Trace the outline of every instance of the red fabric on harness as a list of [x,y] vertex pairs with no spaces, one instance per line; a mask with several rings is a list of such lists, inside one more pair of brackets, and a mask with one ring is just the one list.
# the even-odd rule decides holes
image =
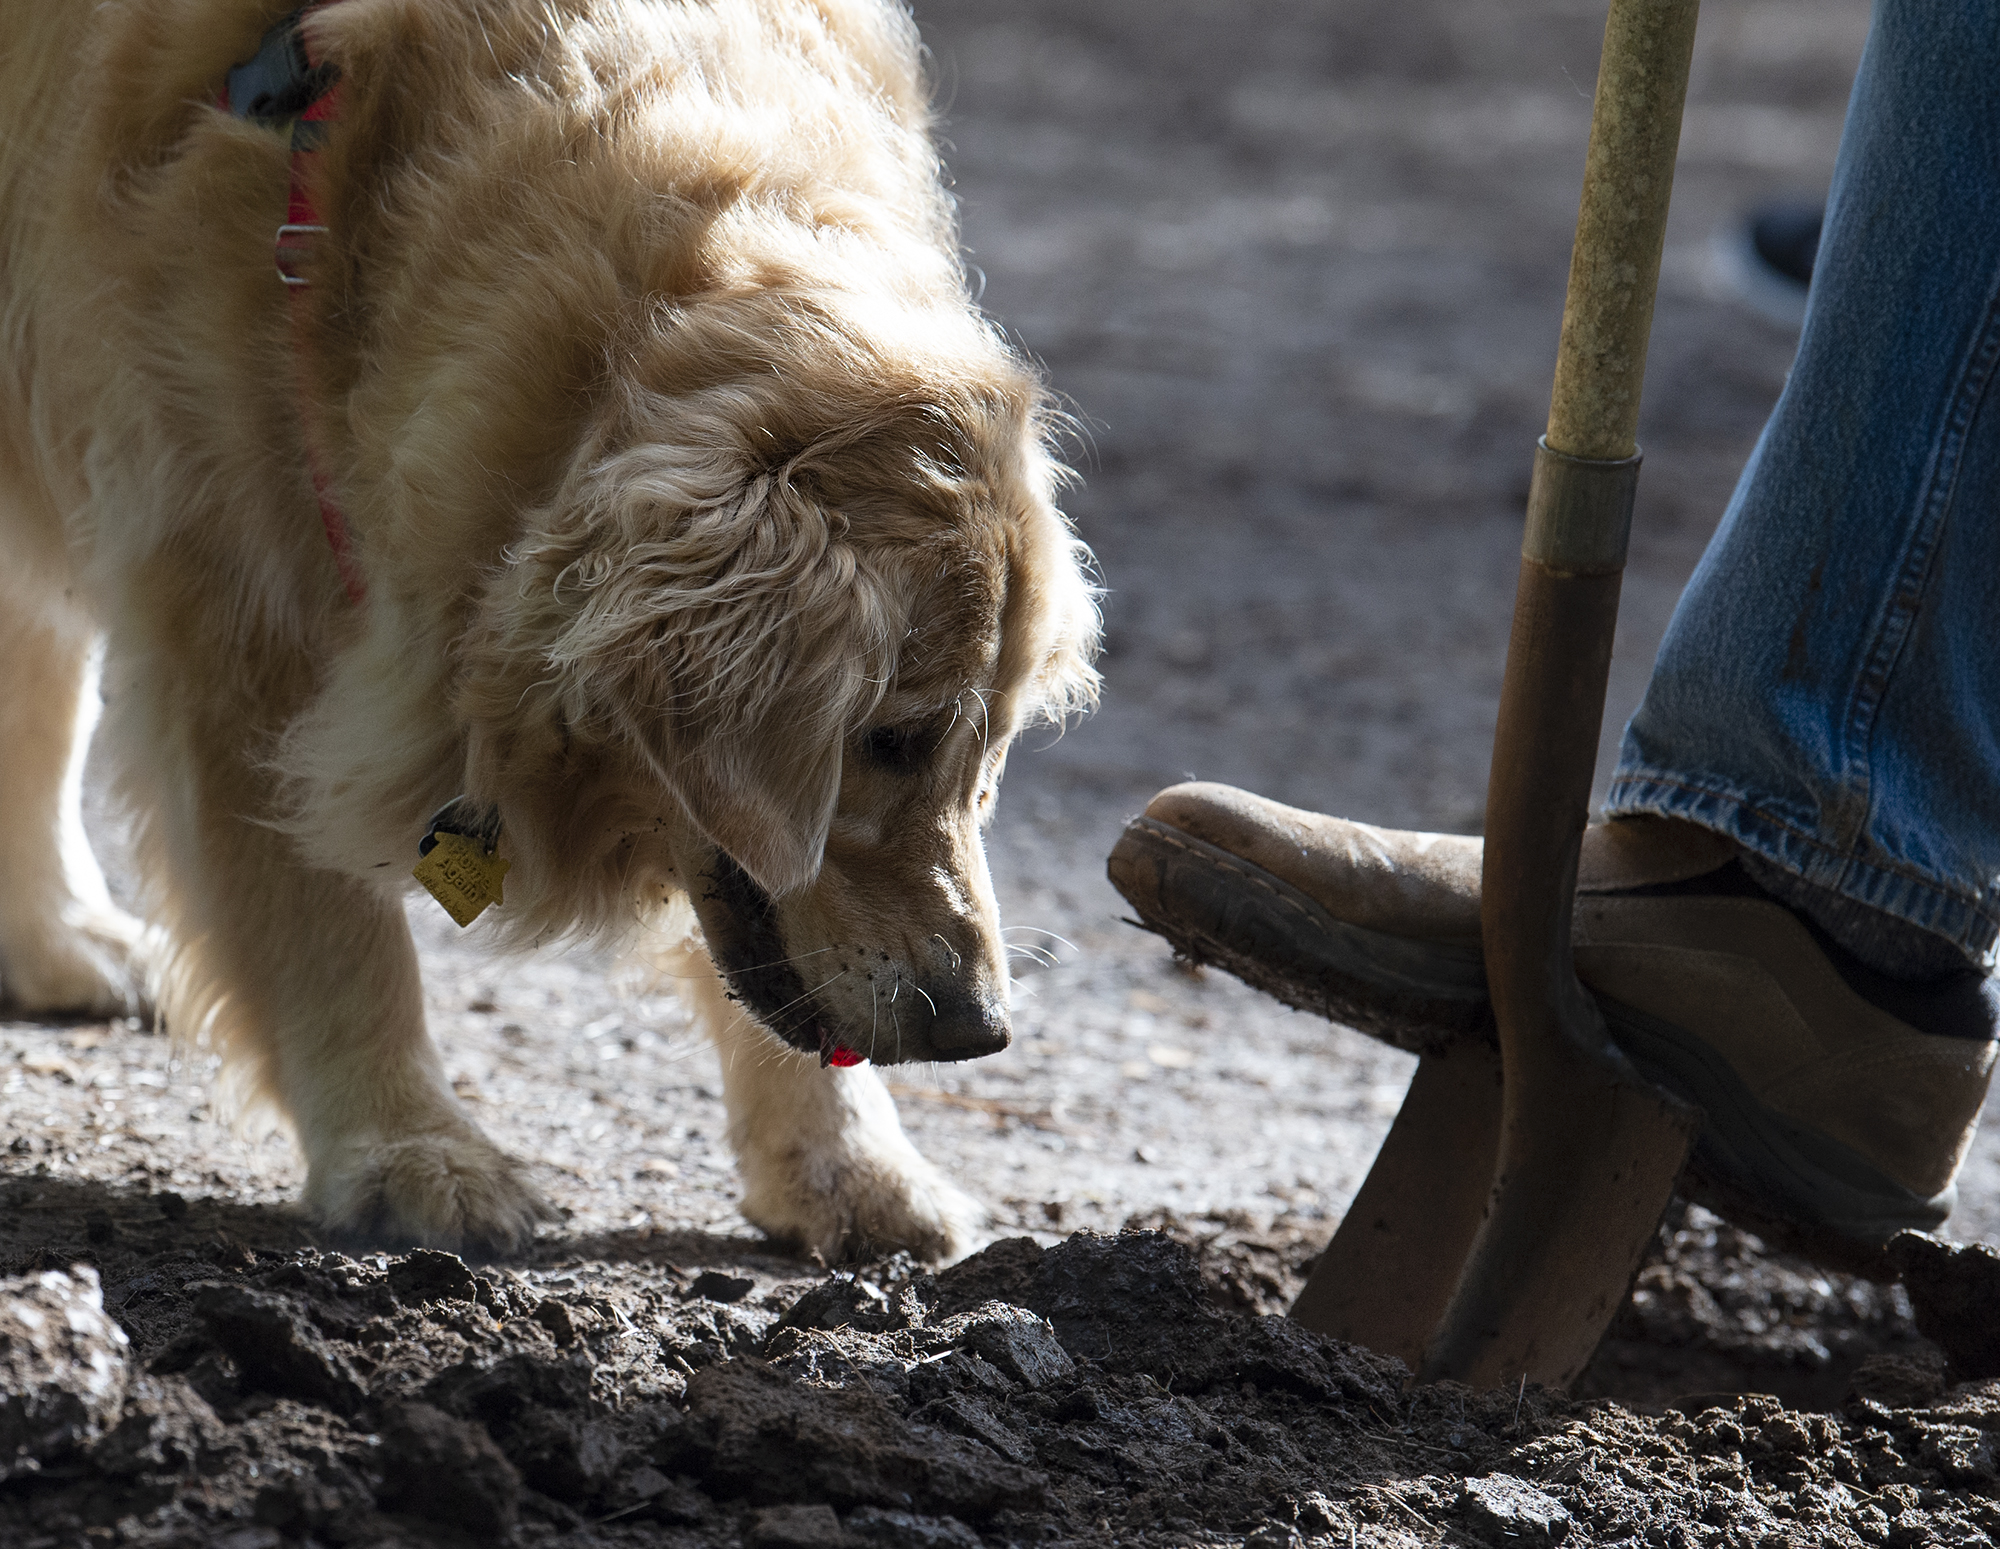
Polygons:
[[[311,377],[304,312],[304,292],[310,285],[298,269],[310,250],[311,239],[325,230],[312,196],[310,166],[321,137],[314,133],[299,134],[299,126],[328,124],[337,119],[343,86],[337,81],[324,93],[310,102],[288,128],[290,154],[287,214],[274,239],[274,264],[290,295],[294,364],[300,403],[300,422],[309,472],[327,541],[348,597],[357,605],[365,599],[365,583],[347,521],[334,496],[323,456],[315,442],[309,412]],[[219,101],[225,111],[231,107],[226,80]],[[308,38],[306,45],[308,64],[318,66]],[[331,0],[316,0],[303,9],[311,11]]]
[[[310,375],[303,309],[308,282],[285,266],[286,255],[280,251],[278,261],[281,274],[285,274],[291,297],[295,357],[301,395],[301,426],[306,446],[309,470],[327,540],[350,600],[358,604],[365,599],[365,583],[354,548],[350,528],[332,492],[324,460],[316,444],[306,406]],[[299,148],[295,131],[291,158],[287,227],[324,229],[312,196],[308,172],[311,158],[318,151]],[[299,123],[323,123],[335,120],[343,88],[338,84],[308,106]],[[294,267],[304,252],[291,255]],[[307,236],[317,234],[309,230],[296,233]]]

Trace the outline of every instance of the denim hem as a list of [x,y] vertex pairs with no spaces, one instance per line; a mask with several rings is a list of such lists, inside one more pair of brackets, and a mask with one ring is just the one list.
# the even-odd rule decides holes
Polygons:
[[1660,773],[1635,772],[1614,777],[1605,810],[1611,816],[1654,815],[1698,823],[1811,882],[1948,939],[1975,960],[1990,961],[2000,934],[2000,898],[1970,895],[1949,884],[1910,869],[1862,860],[1759,808],[1749,796],[1708,787]]

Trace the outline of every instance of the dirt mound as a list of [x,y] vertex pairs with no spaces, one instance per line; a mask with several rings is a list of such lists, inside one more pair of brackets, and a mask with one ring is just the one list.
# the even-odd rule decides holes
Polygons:
[[[766,1263],[691,1271],[652,1260],[496,1268],[430,1252],[356,1258],[318,1248],[216,1242],[157,1253],[98,1251],[105,1286],[42,1266],[0,1285],[10,1395],[27,1393],[44,1423],[15,1427],[0,1499],[0,1542],[23,1546],[120,1543],[274,1549],[281,1544],[622,1543],[778,1546],[1153,1542],[1764,1543],[1983,1542],[2000,1528],[2000,1382],[1946,1387],[1941,1360],[1905,1332],[1911,1354],[1871,1353],[1837,1413],[1802,1412],[1764,1395],[1651,1414],[1528,1388],[1479,1394],[1450,1384],[1406,1392],[1401,1365],[1242,1306],[1245,1265],[1260,1258],[1279,1289],[1301,1268],[1288,1244],[1252,1249],[1240,1224],[1165,1221],[1175,1232],[1080,1233],[1046,1249],[1027,1237],[1005,1241],[935,1277],[894,1262],[863,1274],[784,1281]],[[1702,1265],[1668,1239],[1655,1280],[1669,1289]],[[68,1330],[57,1342],[21,1337],[38,1312]]]

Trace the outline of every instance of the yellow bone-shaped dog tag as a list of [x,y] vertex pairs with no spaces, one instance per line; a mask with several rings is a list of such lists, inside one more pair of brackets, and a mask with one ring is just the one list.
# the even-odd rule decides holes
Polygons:
[[488,906],[503,901],[503,877],[511,865],[471,836],[441,831],[435,834],[435,844],[417,864],[412,873],[461,928],[470,926]]

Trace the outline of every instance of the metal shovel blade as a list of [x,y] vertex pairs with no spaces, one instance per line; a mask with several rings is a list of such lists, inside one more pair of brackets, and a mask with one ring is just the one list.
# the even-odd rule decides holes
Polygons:
[[1450,1377],[1480,1389],[1512,1385],[1521,1379],[1567,1388],[1581,1374],[1627,1294],[1694,1141],[1698,1122],[1685,1106],[1636,1078],[1588,1058],[1576,1058],[1544,1080],[1522,1081],[1510,1073],[1499,1168],[1480,1232],[1470,1248],[1458,1286],[1416,1371],[1420,1382]]
[[1334,1237],[1320,1256],[1289,1315],[1308,1329],[1402,1359],[1413,1370],[1419,1365],[1445,1312],[1485,1214],[1499,1148],[1502,1113],[1501,1072],[1498,1047],[1482,1037],[1422,1057],[1395,1122]]

